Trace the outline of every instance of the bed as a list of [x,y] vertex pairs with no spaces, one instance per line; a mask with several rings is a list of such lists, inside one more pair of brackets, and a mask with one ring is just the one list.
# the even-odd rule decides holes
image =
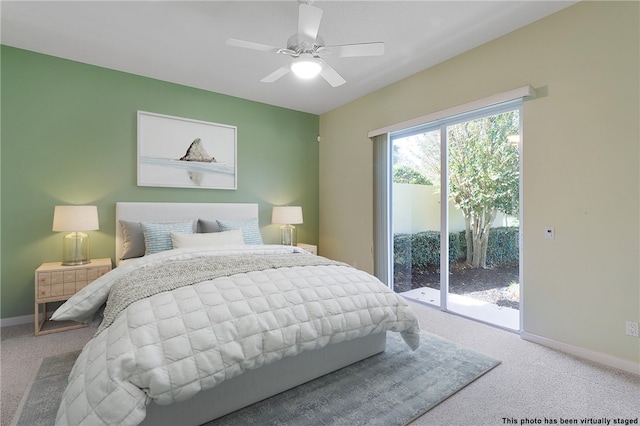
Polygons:
[[[199,425],[380,352],[385,348],[386,332],[401,332],[409,350],[419,345],[418,321],[406,302],[372,276],[342,263],[309,254],[295,247],[264,244],[259,233],[257,203],[116,203],[116,262],[119,266],[72,297],[54,313],[52,320],[100,321],[96,335],[84,348],[74,366],[58,412],[56,424]],[[140,237],[140,229],[147,247],[142,255],[131,239]],[[173,244],[166,248],[167,237]]]

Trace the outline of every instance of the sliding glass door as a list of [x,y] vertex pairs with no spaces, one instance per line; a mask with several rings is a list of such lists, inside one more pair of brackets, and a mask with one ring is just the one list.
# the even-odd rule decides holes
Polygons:
[[520,116],[520,105],[509,104],[490,108],[389,134],[391,173],[390,203],[393,289],[407,297],[467,316],[515,330],[519,330],[519,286]]

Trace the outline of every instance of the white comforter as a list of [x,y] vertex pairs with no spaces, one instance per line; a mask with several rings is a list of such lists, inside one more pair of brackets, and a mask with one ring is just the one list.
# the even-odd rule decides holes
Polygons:
[[[137,425],[144,419],[147,405],[153,400],[161,405],[185,400],[243,372],[305,351],[383,331],[401,331],[406,342],[414,349],[419,345],[419,329],[417,319],[406,302],[371,275],[345,265],[325,265],[270,269],[218,278],[154,295],[131,304],[117,316],[112,325],[97,335],[85,346],[72,371],[57,416],[57,425]],[[134,269],[162,264],[172,260],[243,253],[250,255],[298,252],[295,248],[280,246],[228,246],[223,249],[213,247],[175,250],[159,253],[129,262],[98,279],[72,297],[54,313],[53,319],[89,321],[104,303],[115,280]]]

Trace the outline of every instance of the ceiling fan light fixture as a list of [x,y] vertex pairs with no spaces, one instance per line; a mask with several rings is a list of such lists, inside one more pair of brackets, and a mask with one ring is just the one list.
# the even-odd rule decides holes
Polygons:
[[380,42],[336,45],[326,47],[322,38],[318,34],[322,16],[322,10],[310,4],[314,0],[298,0],[299,4],[298,25],[298,31],[287,40],[286,48],[281,48],[254,42],[232,39],[227,39],[227,45],[274,53],[291,57],[291,63],[282,66],[259,81],[266,83],[272,83],[291,72],[301,79],[312,79],[319,75],[333,87],[339,87],[347,82],[330,64],[321,59],[330,55],[334,58],[383,55],[384,51],[384,43]]
[[320,72],[322,67],[319,61],[310,54],[304,52],[300,57],[296,59],[292,62],[290,67],[292,72],[297,76],[303,79],[310,79],[316,77]]

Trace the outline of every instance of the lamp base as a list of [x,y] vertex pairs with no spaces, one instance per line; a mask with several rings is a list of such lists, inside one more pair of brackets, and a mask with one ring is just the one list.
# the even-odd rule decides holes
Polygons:
[[291,225],[283,225],[281,228],[281,244],[285,245],[296,246],[296,230],[295,226]]
[[64,266],[77,266],[91,263],[91,261],[89,260],[82,260],[80,261],[65,261],[61,262],[61,265]]
[[63,239],[63,255],[62,266],[75,266],[90,263],[89,252],[89,239],[88,235],[80,232],[73,232],[66,235]]

